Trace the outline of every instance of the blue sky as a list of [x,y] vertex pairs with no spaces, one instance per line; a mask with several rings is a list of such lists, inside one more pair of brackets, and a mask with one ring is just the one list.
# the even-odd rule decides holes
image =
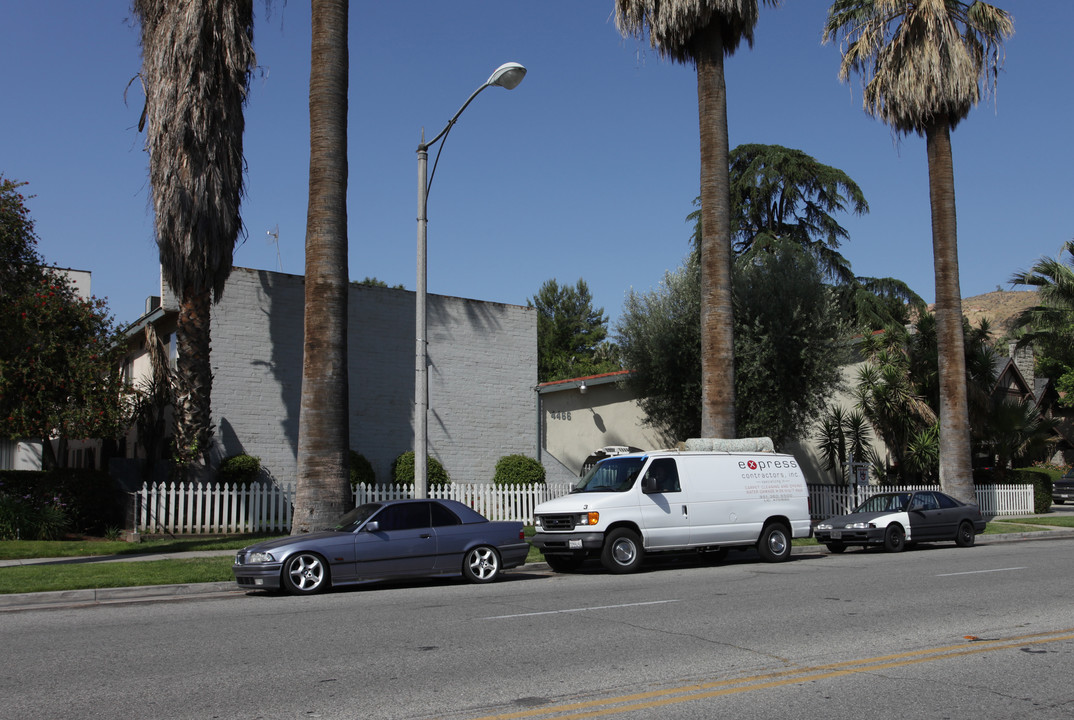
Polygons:
[[[551,277],[570,284],[582,276],[614,323],[628,291],[653,289],[688,251],[688,223],[699,175],[696,82],[694,68],[665,62],[643,41],[619,37],[609,0],[548,0],[537,2],[354,0],[350,16],[349,217],[350,276],[415,287],[416,149],[423,128],[431,138],[500,63],[517,60],[530,71],[518,89],[489,88],[468,108],[448,138],[429,198],[429,292],[523,305]],[[159,288],[159,269],[153,236],[144,138],[136,127],[144,96],[136,82],[126,91],[141,64],[137,33],[126,0],[0,1],[0,63],[6,69],[0,116],[0,173],[27,182],[42,253],[51,264],[93,272],[93,294],[107,298],[117,321],[132,322]],[[757,142],[795,147],[849,174],[862,188],[872,208],[867,216],[841,218],[852,237],[842,250],[858,275],[901,278],[930,302],[934,297],[925,142],[914,136],[895,141],[887,127],[863,113],[859,84],[838,83],[839,48],[818,42],[828,3],[818,0],[787,0],[781,9],[762,8],[752,51],[744,45],[727,63],[730,145]],[[1065,0],[1007,0],[997,3],[1016,18],[996,103],[978,106],[953,134],[963,297],[1005,288],[1009,277],[1073,237],[1070,209],[1074,185],[1074,141],[1071,136],[1074,4]],[[235,252],[235,265],[302,274],[308,170],[309,5],[301,0],[275,1],[268,17],[263,2],[255,2],[255,47],[259,63],[246,111],[247,193],[241,208],[248,236]],[[266,232],[279,227],[279,257]]]

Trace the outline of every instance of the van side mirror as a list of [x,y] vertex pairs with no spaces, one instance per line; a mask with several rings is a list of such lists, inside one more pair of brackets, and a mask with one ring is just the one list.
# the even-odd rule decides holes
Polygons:
[[655,479],[650,474],[646,473],[642,480],[642,490],[644,494],[649,494],[656,491]]

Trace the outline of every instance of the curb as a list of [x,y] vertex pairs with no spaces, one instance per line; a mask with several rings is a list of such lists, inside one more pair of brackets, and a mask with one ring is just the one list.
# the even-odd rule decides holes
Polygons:
[[215,594],[237,594],[245,592],[232,581],[206,583],[105,588],[0,595],[0,611],[30,608],[69,607],[140,601],[164,600]]
[[[191,597],[217,595],[222,596],[246,594],[250,589],[238,587],[232,580],[206,583],[143,586],[74,590],[13,594],[0,594],[0,612],[24,609],[41,609],[149,601],[177,600]],[[1074,538],[1074,529],[1050,530],[977,536],[976,545],[986,545],[1000,543]],[[791,552],[796,555],[826,555],[831,554],[823,545],[794,547]],[[550,570],[545,562],[526,564],[516,569],[533,571]]]

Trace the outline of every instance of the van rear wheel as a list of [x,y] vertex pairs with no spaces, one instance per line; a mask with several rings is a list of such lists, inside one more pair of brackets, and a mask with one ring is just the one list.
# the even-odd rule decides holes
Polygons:
[[607,534],[601,556],[602,563],[609,572],[617,574],[622,574],[636,571],[640,565],[644,556],[644,550],[639,536],[634,532],[626,528],[618,528]]
[[762,559],[767,562],[777,562],[789,559],[791,552],[791,539],[789,531],[782,523],[774,522],[765,526],[757,543],[757,549]]

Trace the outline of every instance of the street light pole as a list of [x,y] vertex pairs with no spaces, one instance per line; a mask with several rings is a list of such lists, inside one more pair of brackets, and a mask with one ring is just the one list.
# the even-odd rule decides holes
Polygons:
[[[526,68],[517,63],[512,62],[499,66],[484,84],[475,90],[442,130],[430,142],[425,143],[424,130],[417,150],[418,172],[417,260],[415,337],[416,343],[415,380],[414,455],[414,498],[425,498],[428,493],[427,470],[428,447],[427,443],[428,417],[427,296],[427,201],[432,178],[428,173],[428,148],[442,140],[446,141],[446,137],[461,114],[479,93],[491,86],[499,86],[509,90],[516,88],[526,74]],[[444,147],[442,142],[436,158]],[[433,175],[437,166],[434,161]]]

